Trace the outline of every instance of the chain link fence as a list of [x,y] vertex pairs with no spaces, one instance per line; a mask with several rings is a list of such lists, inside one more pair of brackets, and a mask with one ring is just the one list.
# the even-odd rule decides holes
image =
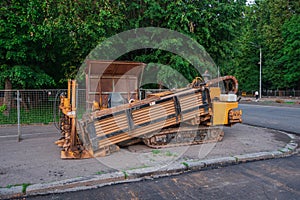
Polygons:
[[[49,89],[45,90],[0,90],[0,125],[13,124],[34,124],[38,123],[47,124],[55,122],[58,120],[58,109],[60,101],[59,97],[61,93],[65,93],[68,91],[65,89]],[[263,96],[280,97],[300,97],[300,90],[267,90],[262,93]],[[78,100],[76,107],[84,109],[86,101],[86,93],[84,89],[79,89],[76,95]],[[146,96],[147,93],[160,92],[165,91],[161,89],[157,91],[153,89],[149,90],[143,89],[141,92],[141,96]],[[256,91],[247,92],[247,95],[253,96]]]
[[56,121],[58,119],[53,116],[54,111],[58,109],[59,103],[59,96],[62,92],[66,92],[66,90],[0,90],[0,104],[1,108],[0,121],[0,125],[11,124],[30,124],[39,123],[48,124]]
[[[43,90],[0,90],[0,128],[9,125],[14,125],[18,126],[18,139],[21,135],[20,130],[20,125],[33,124],[52,124],[50,123],[58,124],[60,115],[59,109],[60,99],[60,95],[64,93],[68,93],[66,89],[45,89]],[[262,94],[263,97],[293,97],[300,98],[300,90],[264,90]],[[88,109],[86,99],[86,91],[83,89],[78,89],[76,92],[76,98],[77,100],[76,105],[78,114],[82,114]],[[152,90],[142,89],[140,92],[140,96],[144,98],[150,93],[162,92],[162,89],[158,90],[150,89]],[[254,96],[255,91],[245,93],[249,96]],[[241,91],[239,95],[243,95]]]
[[267,90],[262,92],[263,97],[264,96],[277,97],[300,97],[300,90],[295,90],[291,89],[289,90]]
[[17,127],[18,142],[21,138],[21,130],[20,126],[28,124],[49,124],[54,123],[59,121],[59,106],[60,100],[59,95],[68,91],[65,89],[61,90],[55,89],[49,89],[45,90],[0,90],[0,127],[2,128],[9,125],[16,125]]
[[[288,89],[290,90],[266,90],[262,91],[262,97],[280,97],[293,98],[300,97],[300,90]],[[239,91],[238,95],[245,96],[253,97],[255,93],[255,91],[254,90],[246,92],[240,91]]]
[[[46,89],[44,90],[0,90],[0,125],[15,124],[40,124],[38,123],[47,124],[59,121],[58,120],[58,115],[60,99],[60,94],[65,93],[66,95],[67,89]],[[300,90],[266,90],[262,92],[262,96],[269,97],[300,97]],[[77,108],[86,109],[86,91],[82,89],[78,89],[76,94],[77,98]],[[165,90],[162,89],[158,90],[150,89],[152,90],[142,89],[140,96],[145,96],[149,93],[161,92]],[[255,91],[251,91],[246,93],[247,95],[252,96],[254,95]]]

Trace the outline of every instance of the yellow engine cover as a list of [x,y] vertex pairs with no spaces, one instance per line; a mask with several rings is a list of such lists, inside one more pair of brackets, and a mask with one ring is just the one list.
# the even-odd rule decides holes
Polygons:
[[213,102],[213,125],[228,125],[229,123],[228,115],[229,111],[233,109],[238,108],[238,102]]

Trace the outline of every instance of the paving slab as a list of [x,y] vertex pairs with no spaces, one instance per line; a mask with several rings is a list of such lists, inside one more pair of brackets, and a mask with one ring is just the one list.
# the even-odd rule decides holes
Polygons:
[[[34,195],[49,192],[59,192],[92,187],[97,187],[101,184],[110,184],[117,182],[139,180],[143,178],[162,176],[192,170],[200,170],[207,167],[219,166],[263,159],[267,159],[285,156],[289,155],[298,147],[294,140],[296,136],[279,131],[238,124],[230,128],[224,127],[225,136],[221,142],[198,145],[160,149],[152,149],[140,144],[123,149],[106,157],[77,160],[64,160],[60,159],[60,150],[54,143],[59,137],[59,133],[52,125],[44,126],[28,126],[23,134],[23,139],[20,143],[12,137],[2,137],[0,141],[0,199],[10,197],[14,195],[20,195],[20,186],[26,185],[26,195]],[[13,134],[12,127],[1,127],[0,136],[8,133]],[[15,193],[10,187],[16,188]]]

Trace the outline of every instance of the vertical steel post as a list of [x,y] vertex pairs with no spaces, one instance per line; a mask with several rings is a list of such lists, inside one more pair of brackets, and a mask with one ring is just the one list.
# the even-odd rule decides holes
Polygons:
[[259,97],[261,100],[261,95],[262,97],[261,93],[262,95],[262,79],[261,81],[262,77],[262,50],[260,46],[260,72],[259,87]]
[[21,139],[20,121],[20,97],[19,99],[20,93],[18,89],[17,92],[17,116],[18,130],[18,137],[17,139],[19,143]]
[[293,89],[294,95],[295,98],[296,96],[295,89]]
[[77,102],[76,95],[76,80],[72,80],[71,83],[72,92],[71,97],[72,95],[71,104],[71,117],[72,115],[71,122],[71,134],[70,138],[71,148],[72,151],[76,149],[76,123],[75,125],[76,119],[76,102]]
[[69,100],[70,102],[71,94],[71,80],[68,80],[68,86],[67,97]]
[[75,95],[76,103],[75,107],[76,111],[76,115],[75,115],[77,119],[77,111],[79,100],[79,93],[78,84],[76,82],[75,80],[75,82],[74,85],[75,83],[76,96]]
[[[219,66],[217,66],[218,73],[217,71],[217,74],[219,80],[220,77]],[[220,87],[219,82],[218,80],[218,86],[219,87]]]

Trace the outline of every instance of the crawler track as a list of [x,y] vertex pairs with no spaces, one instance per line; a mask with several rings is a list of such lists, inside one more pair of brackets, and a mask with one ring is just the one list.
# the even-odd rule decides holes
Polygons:
[[162,130],[159,134],[155,133],[146,136],[148,137],[143,139],[143,140],[146,145],[152,148],[162,148],[182,146],[200,144],[215,142],[221,141],[223,138],[224,134],[223,130],[218,127],[209,127],[201,126],[197,127],[197,126],[193,127],[189,126],[188,127],[184,127],[170,128]]

